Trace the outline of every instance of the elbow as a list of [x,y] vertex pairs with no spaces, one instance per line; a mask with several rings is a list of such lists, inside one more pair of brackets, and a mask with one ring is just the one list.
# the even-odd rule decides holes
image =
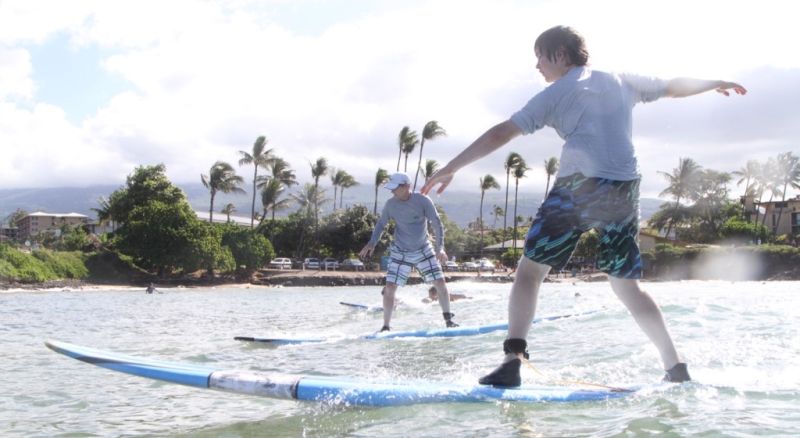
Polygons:
[[497,125],[490,129],[489,134],[490,139],[493,144],[501,145],[505,144],[515,137],[520,134],[520,130],[510,119]]

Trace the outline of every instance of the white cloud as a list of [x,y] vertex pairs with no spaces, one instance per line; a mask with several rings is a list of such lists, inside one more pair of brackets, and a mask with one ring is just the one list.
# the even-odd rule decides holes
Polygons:
[[[266,135],[278,154],[288,159],[301,179],[309,178],[308,162],[322,156],[369,184],[379,166],[393,171],[397,161],[396,135],[405,124],[419,131],[427,120],[437,119],[450,135],[426,145],[426,156],[443,164],[486,129],[507,117],[544,86],[535,69],[531,45],[538,33],[554,24],[571,24],[586,35],[595,66],[666,76],[684,75],[747,81],[752,94],[727,100],[710,95],[671,102],[659,102],[637,109],[635,133],[644,176],[643,193],[652,196],[664,187],[655,171],[670,171],[679,156],[695,156],[702,165],[723,171],[741,167],[749,156],[761,159],[798,147],[792,90],[782,96],[781,85],[798,83],[800,61],[788,43],[800,39],[783,2],[764,2],[739,8],[728,3],[675,1],[662,9],[632,1],[592,2],[470,2],[432,1],[413,4],[373,3],[369,12],[348,16],[340,10],[325,10],[326,2],[177,1],[171,2],[77,2],[2,2],[0,15],[0,56],[15,60],[0,68],[0,100],[13,95],[31,99],[35,92],[24,50],[13,45],[43,40],[58,32],[67,32],[75,45],[98,45],[115,51],[101,63],[107,72],[129,82],[131,89],[117,96],[79,126],[70,125],[57,109],[37,105],[31,110],[5,103],[1,108],[38,133],[0,122],[0,144],[25,144],[31,147],[12,151],[13,161],[22,165],[0,174],[0,187],[63,185],[70,181],[118,183],[137,165],[164,162],[173,180],[194,182],[216,159],[236,163],[239,150],[248,150],[258,135]],[[489,172],[500,178],[503,158],[512,150],[523,153],[534,170],[523,183],[524,190],[540,191],[544,184],[541,162],[560,153],[560,142],[551,131],[518,140],[459,174],[452,188],[473,190],[479,177]],[[305,14],[328,14],[339,19],[315,32],[301,32],[283,23],[275,8],[309,8]],[[34,147],[61,159],[57,172],[33,172]],[[62,157],[61,150],[75,151]]]
[[33,97],[35,86],[30,77],[31,72],[30,55],[25,49],[8,49],[0,46],[0,101],[6,98],[28,100]]

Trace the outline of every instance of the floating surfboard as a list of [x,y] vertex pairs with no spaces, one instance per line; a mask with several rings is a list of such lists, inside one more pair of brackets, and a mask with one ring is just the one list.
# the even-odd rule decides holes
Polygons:
[[[236,336],[233,340],[248,342],[266,343],[276,345],[282,345],[329,342],[344,340],[364,340],[387,339],[414,337],[452,337],[471,336],[498,331],[507,330],[508,323],[495,324],[479,326],[469,326],[450,328],[425,329],[412,331],[381,332],[358,336],[317,338],[305,337],[276,337],[272,338],[260,337]],[[534,323],[587,315],[598,312],[597,310],[579,313],[544,317],[534,319]]]
[[357,310],[372,312],[382,312],[384,307],[380,306],[371,306],[363,304],[354,303],[346,302],[340,302],[339,304],[343,305],[352,309]]
[[267,397],[271,398],[322,402],[350,406],[395,406],[421,403],[518,401],[523,402],[562,402],[595,401],[623,397],[634,393],[636,389],[582,389],[563,386],[523,386],[516,388],[501,388],[489,386],[427,381],[395,382],[373,382],[331,377],[310,376],[233,370],[218,370],[205,366],[141,358],[49,339],[45,344],[54,351],[84,362],[127,374],[200,388]]

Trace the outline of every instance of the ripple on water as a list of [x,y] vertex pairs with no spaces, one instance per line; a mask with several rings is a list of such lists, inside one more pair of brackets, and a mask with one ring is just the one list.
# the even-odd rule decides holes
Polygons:
[[[344,340],[311,345],[271,347],[233,341],[233,336],[306,335],[335,337],[369,334],[382,324],[381,313],[353,312],[337,303],[343,301],[380,304],[379,287],[248,289],[227,288],[170,290],[166,295],[148,296],[138,291],[60,291],[3,294],[0,309],[0,364],[5,372],[0,382],[0,424],[4,424],[4,436],[108,436],[131,435],[226,436],[291,436],[622,436],[651,435],[672,436],[773,434],[791,435],[800,421],[800,336],[796,322],[800,312],[800,282],[766,283],[665,282],[647,284],[646,290],[660,303],[680,353],[689,362],[696,384],[664,386],[626,398],[594,403],[521,404],[517,403],[440,404],[381,409],[263,399],[172,385],[119,374],[58,355],[44,348],[43,339],[54,338],[145,357],[230,368],[380,380],[420,379],[466,383],[497,365],[502,356],[503,332],[458,339],[408,339],[389,341]],[[534,325],[528,337],[534,366],[552,378],[618,384],[645,384],[658,381],[663,375],[656,352],[606,284],[544,284],[537,316],[606,308],[600,313]],[[474,296],[473,300],[452,303],[461,325],[497,323],[505,320],[509,284],[459,283],[451,288]],[[420,305],[397,311],[392,323],[397,330],[441,326],[440,308]],[[414,304],[424,296],[424,287],[401,288],[400,298]],[[523,370],[525,381],[543,379],[536,372]]]

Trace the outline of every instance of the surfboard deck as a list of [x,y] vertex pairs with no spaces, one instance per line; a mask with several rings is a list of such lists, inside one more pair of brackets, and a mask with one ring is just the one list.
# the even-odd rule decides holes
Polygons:
[[354,310],[358,310],[372,312],[382,312],[384,307],[380,306],[372,306],[363,304],[347,302],[342,301],[338,303]]
[[111,370],[132,375],[200,388],[280,399],[310,401],[349,406],[396,406],[422,403],[514,401],[523,402],[565,402],[598,401],[624,397],[635,393],[638,388],[608,389],[585,389],[563,386],[540,386],[526,385],[516,388],[502,388],[483,385],[424,381],[377,382],[326,376],[313,376],[233,370],[217,370],[211,367],[144,358],[48,339],[46,346],[56,352],[75,359]]
[[[464,326],[452,328],[439,328],[408,331],[393,331],[373,333],[359,336],[341,337],[267,337],[235,336],[234,340],[246,342],[252,342],[276,345],[284,345],[314,343],[331,342],[346,340],[371,340],[416,337],[426,338],[437,337],[450,337],[473,336],[508,329],[508,323],[499,323],[479,326]],[[580,313],[550,316],[534,319],[533,323],[537,323],[587,315],[599,312],[599,309]]]

